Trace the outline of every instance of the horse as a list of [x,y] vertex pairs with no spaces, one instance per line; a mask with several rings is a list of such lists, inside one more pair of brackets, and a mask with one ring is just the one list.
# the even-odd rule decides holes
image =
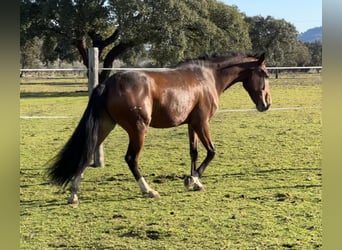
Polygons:
[[[162,71],[150,70],[117,72],[95,88],[90,97],[85,111],[73,133],[62,149],[52,160],[47,169],[48,177],[51,183],[65,187],[70,183],[70,196],[68,200],[68,204],[79,204],[77,193],[83,172],[90,163],[95,151],[117,124],[127,132],[129,139],[125,160],[137,183],[144,197],[159,198],[159,193],[149,186],[139,169],[139,156],[143,148],[146,130],[150,127],[159,128],[169,128],[187,124],[191,159],[190,170],[190,175],[184,177],[184,185],[188,190],[203,191],[204,187],[200,181],[205,170],[215,155],[215,149],[210,132],[210,120],[218,109],[220,95],[235,83],[242,82],[244,88],[248,93],[257,110],[261,112],[268,110],[271,104],[271,99],[269,83],[269,75],[265,63],[265,53],[258,55],[239,54],[233,55],[207,57],[185,61],[177,66]],[[198,140],[202,143],[207,152],[206,156],[199,166],[197,166],[198,154]]]

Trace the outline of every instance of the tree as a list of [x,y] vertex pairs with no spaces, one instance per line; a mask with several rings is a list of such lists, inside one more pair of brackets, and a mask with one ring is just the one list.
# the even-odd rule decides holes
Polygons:
[[[80,55],[84,65],[88,68],[87,44],[92,42],[94,46],[98,46],[101,57],[105,47],[113,43],[118,38],[118,30],[116,30],[109,8],[105,0],[49,0],[51,1],[39,0],[32,1],[26,0],[22,0],[20,5],[21,11],[21,44],[24,44],[35,36],[40,37],[43,41],[43,61],[47,63],[58,58],[72,62],[78,59]],[[110,56],[115,56],[115,52],[119,54],[124,52],[123,46],[118,44],[119,48],[111,48],[116,50],[106,54]],[[99,31],[108,38],[104,39],[97,32]],[[112,61],[104,57],[104,62]],[[110,67],[109,63],[103,67]],[[104,79],[105,77],[99,78]]]
[[307,66],[309,63],[310,65],[311,57],[308,47],[306,46],[301,42],[297,40],[294,47],[292,56],[291,57],[293,61],[291,63],[290,59],[287,63],[290,65],[295,66]]
[[22,68],[30,67],[35,68],[39,67],[40,65],[41,51],[42,44],[41,40],[36,37],[35,37],[23,44],[21,49],[23,53],[20,53],[20,63]]
[[[248,28],[242,16],[236,8],[225,5],[215,0],[187,0],[183,1],[169,0],[154,1],[150,0],[52,0],[48,1],[42,0],[31,1],[27,0],[21,0],[22,17],[21,30],[24,34],[23,40],[30,40],[33,34],[44,40],[44,63],[54,59],[57,55],[61,59],[73,61],[80,55],[85,66],[87,66],[87,47],[93,46],[99,48],[100,57],[103,62],[103,67],[111,67],[114,59],[120,58],[129,63],[136,63],[137,58],[144,56],[152,58],[156,65],[160,66],[174,64],[188,57],[196,57],[201,54],[213,52],[220,52],[237,49],[249,49],[251,45],[248,35]],[[102,71],[98,81],[102,81],[109,75],[109,71]]]
[[[244,51],[252,49],[252,44],[249,35],[248,23],[246,23],[244,19],[244,15],[238,11],[237,7],[225,5],[224,3],[214,1],[211,5],[209,9],[210,13],[210,21],[214,23],[218,27],[223,33],[223,40],[226,42],[220,45],[220,51],[225,52],[228,50],[237,51]],[[218,45],[214,45],[214,49],[215,47]]]
[[40,50],[41,46],[41,42],[34,32],[29,30],[32,25],[35,21],[34,18],[30,19],[30,15],[34,16],[36,14],[33,8],[31,13],[31,8],[26,8],[22,7],[31,5],[30,1],[21,1],[20,18],[20,49],[21,53],[20,54],[20,63],[22,68],[29,67],[34,67],[35,61],[39,60],[41,55]]
[[[266,18],[259,16],[253,17],[246,17],[246,20],[249,24],[249,33],[253,46],[253,51],[263,51],[267,53],[268,57],[268,64],[275,66],[292,66],[302,64],[306,64],[308,60],[307,56],[307,52],[305,49],[297,39],[298,33],[295,27],[283,19],[278,20],[268,15]],[[297,53],[303,53],[300,55]]]
[[45,66],[46,66],[50,65],[48,64],[55,61],[59,58],[58,54],[58,50],[56,48],[57,41],[55,37],[51,36],[47,36],[43,41],[41,49],[41,55],[42,53],[41,60]]
[[129,39],[140,42],[140,44],[149,44],[149,54],[155,61],[158,66],[174,64],[185,58],[197,56],[201,54],[213,52],[221,52],[233,49],[239,47],[243,49],[252,47],[248,35],[248,28],[241,15],[236,9],[223,4],[214,0],[188,0],[184,1],[166,0],[160,1],[110,0],[111,5],[116,16],[119,26],[122,31],[122,39]]
[[316,42],[308,43],[304,43],[304,44],[308,49],[311,56],[311,60],[309,64],[312,66],[321,66],[322,64],[322,42],[318,41],[314,41]]

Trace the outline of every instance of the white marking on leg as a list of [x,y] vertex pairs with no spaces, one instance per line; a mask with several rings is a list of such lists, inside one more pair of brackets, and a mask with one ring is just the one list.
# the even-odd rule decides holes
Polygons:
[[158,192],[151,188],[150,187],[143,177],[141,177],[138,181],[139,186],[142,192],[144,197],[156,198],[160,198],[160,196]]
[[192,175],[192,178],[194,182],[194,190],[199,190],[203,189],[203,186],[199,180],[199,178],[197,177],[193,177]]
[[75,177],[72,183],[71,184],[71,188],[70,186],[71,193],[69,198],[68,199],[68,204],[78,204],[79,202],[77,194],[79,184],[82,177],[83,173]]
[[79,202],[78,197],[76,193],[72,192],[69,198],[68,199],[68,204],[78,204]]
[[104,153],[103,144],[102,144],[98,147],[97,147],[94,153],[94,166],[97,167],[103,167],[105,166],[104,159]]
[[140,188],[143,193],[150,193],[148,192],[152,190],[151,189],[147,182],[145,181],[144,177],[142,177],[138,180],[138,184]]

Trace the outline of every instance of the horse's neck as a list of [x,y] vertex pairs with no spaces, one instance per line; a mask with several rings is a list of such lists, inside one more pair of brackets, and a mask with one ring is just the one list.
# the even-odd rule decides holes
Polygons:
[[246,69],[236,66],[235,66],[222,70],[217,70],[216,75],[216,87],[218,91],[219,94],[223,93],[225,90],[232,86],[236,83],[242,80],[241,74],[245,71],[246,71]]

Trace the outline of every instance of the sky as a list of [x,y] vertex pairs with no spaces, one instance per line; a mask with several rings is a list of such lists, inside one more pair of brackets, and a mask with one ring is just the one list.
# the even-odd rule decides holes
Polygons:
[[228,5],[235,5],[238,7],[239,11],[244,13],[248,16],[256,16],[260,15],[264,17],[271,16],[277,19],[284,19],[288,22],[294,25],[299,33],[305,32],[307,30],[311,28],[322,26],[322,0],[254,0],[220,0]]

